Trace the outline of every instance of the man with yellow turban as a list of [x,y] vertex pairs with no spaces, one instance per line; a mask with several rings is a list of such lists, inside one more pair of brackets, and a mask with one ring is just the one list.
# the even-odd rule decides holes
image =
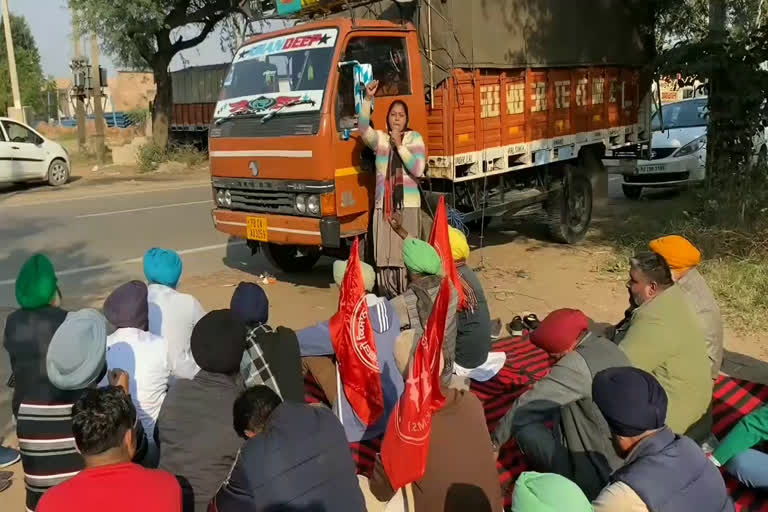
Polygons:
[[467,298],[467,307],[457,313],[456,364],[454,370],[457,375],[481,381],[489,380],[502,368],[506,361],[506,353],[491,353],[492,333],[492,322],[488,305],[480,280],[467,263],[470,251],[466,237],[460,230],[449,226],[449,239],[453,256],[465,297]]
[[710,288],[701,274],[696,268],[701,260],[701,252],[689,241],[680,235],[672,235],[656,239],[650,242],[649,247],[653,252],[663,257],[669,266],[675,283],[684,291],[690,305],[705,335],[708,357],[711,364],[711,375],[713,380],[718,377],[723,358],[723,321],[718,305]]

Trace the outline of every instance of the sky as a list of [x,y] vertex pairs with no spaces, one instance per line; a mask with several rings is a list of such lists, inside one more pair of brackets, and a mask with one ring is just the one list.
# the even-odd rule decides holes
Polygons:
[[[65,78],[71,75],[69,63],[73,55],[71,17],[67,5],[67,0],[8,0],[11,13],[24,16],[30,27],[40,52],[44,73],[55,78]],[[213,33],[200,46],[182,53],[190,66],[211,64],[229,61],[231,57],[220,50],[218,34]],[[110,77],[115,77],[117,67],[107,55],[101,54],[101,65],[107,69]],[[171,64],[171,69],[176,70],[185,66],[178,55]],[[86,54],[90,54],[90,43],[86,42]]]

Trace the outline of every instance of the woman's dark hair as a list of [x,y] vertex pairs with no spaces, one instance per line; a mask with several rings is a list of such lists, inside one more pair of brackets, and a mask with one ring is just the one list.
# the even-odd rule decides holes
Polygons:
[[409,131],[409,110],[407,105],[404,101],[400,100],[395,100],[390,106],[387,113],[387,127],[388,131],[391,131],[391,127],[389,125],[389,116],[393,108],[397,105],[402,106],[405,112],[406,118],[405,131]]
[[654,252],[641,252],[632,257],[630,261],[631,266],[639,270],[652,282],[654,282],[663,287],[668,287],[674,284],[670,268],[665,259],[660,255]]
[[259,432],[264,430],[266,424],[269,417],[272,413],[282,402],[281,398],[270,388],[264,385],[259,385],[248,389],[241,393],[235,401],[233,405],[233,428],[238,435],[243,438],[247,438],[245,431]]
[[114,386],[100,388],[88,389],[74,405],[72,409],[72,431],[79,451],[84,455],[98,455],[108,450],[120,447],[126,432],[134,427],[137,416],[136,410],[129,397],[121,388]]

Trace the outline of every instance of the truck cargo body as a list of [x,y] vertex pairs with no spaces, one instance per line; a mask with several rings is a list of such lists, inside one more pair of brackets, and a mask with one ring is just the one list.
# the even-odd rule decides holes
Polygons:
[[[604,151],[641,143],[648,135],[641,109],[646,87],[640,73],[642,40],[627,19],[626,1],[570,2],[592,10],[601,24],[615,11],[621,30],[607,31],[611,38],[580,51],[573,50],[580,34],[592,41],[597,26],[569,27],[550,54],[523,35],[531,29],[525,23],[521,33],[476,36],[447,50],[434,43],[449,41],[447,29],[453,16],[466,16],[473,28],[489,20],[488,31],[497,29],[505,19],[482,6],[498,7],[506,17],[511,5],[525,5],[529,25],[531,4],[566,5],[558,1],[446,1],[432,15],[430,35],[425,33],[424,3],[415,25],[347,18],[311,22],[249,40],[238,52],[224,83],[210,135],[212,181],[217,202],[213,221],[219,230],[266,245],[285,270],[314,262],[321,248],[327,252],[345,248],[348,237],[368,233],[374,181],[372,161],[358,135],[354,83],[348,63],[370,64],[380,87],[372,117],[374,128],[386,127],[386,113],[394,100],[404,101],[409,108],[409,127],[422,133],[427,147],[429,181],[422,183],[428,202],[441,194],[470,221],[482,217],[544,204],[556,240],[571,242],[582,238],[591,218],[593,188]],[[483,67],[471,65],[467,47],[481,55],[478,39],[502,47],[487,51]],[[236,85],[240,76],[263,76],[265,81],[252,80],[244,86]],[[310,199],[322,207],[309,215],[304,205]],[[444,38],[434,18],[442,20]],[[374,15],[385,17],[386,6]]]
[[229,63],[191,67],[172,72],[172,94],[173,102],[171,120],[171,136],[174,141],[200,144],[207,143],[208,129],[213,118],[213,114],[220,90],[229,65]]

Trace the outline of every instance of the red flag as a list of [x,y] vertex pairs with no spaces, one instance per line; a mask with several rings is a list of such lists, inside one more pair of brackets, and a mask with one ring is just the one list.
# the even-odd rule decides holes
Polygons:
[[443,263],[444,275],[448,277],[457,291],[458,295],[458,310],[461,311],[467,308],[467,301],[453,258],[452,250],[450,244],[446,206],[444,196],[440,196],[439,203],[436,211],[432,229],[429,240],[429,243],[435,248]]
[[380,372],[373,330],[369,318],[363,277],[359,258],[358,241],[355,238],[340,292],[338,313],[331,318],[330,323],[331,338],[336,355],[341,379],[347,399],[360,420],[367,425],[373,425],[383,413],[384,407]]
[[443,278],[441,287],[429,317],[425,331],[417,346],[408,373],[404,391],[388,421],[388,425],[383,439],[381,452],[383,465],[392,487],[396,490],[423,477],[425,470],[428,456],[433,413],[440,409],[445,403],[445,399],[440,390],[440,364],[445,327],[451,292],[448,278]]

